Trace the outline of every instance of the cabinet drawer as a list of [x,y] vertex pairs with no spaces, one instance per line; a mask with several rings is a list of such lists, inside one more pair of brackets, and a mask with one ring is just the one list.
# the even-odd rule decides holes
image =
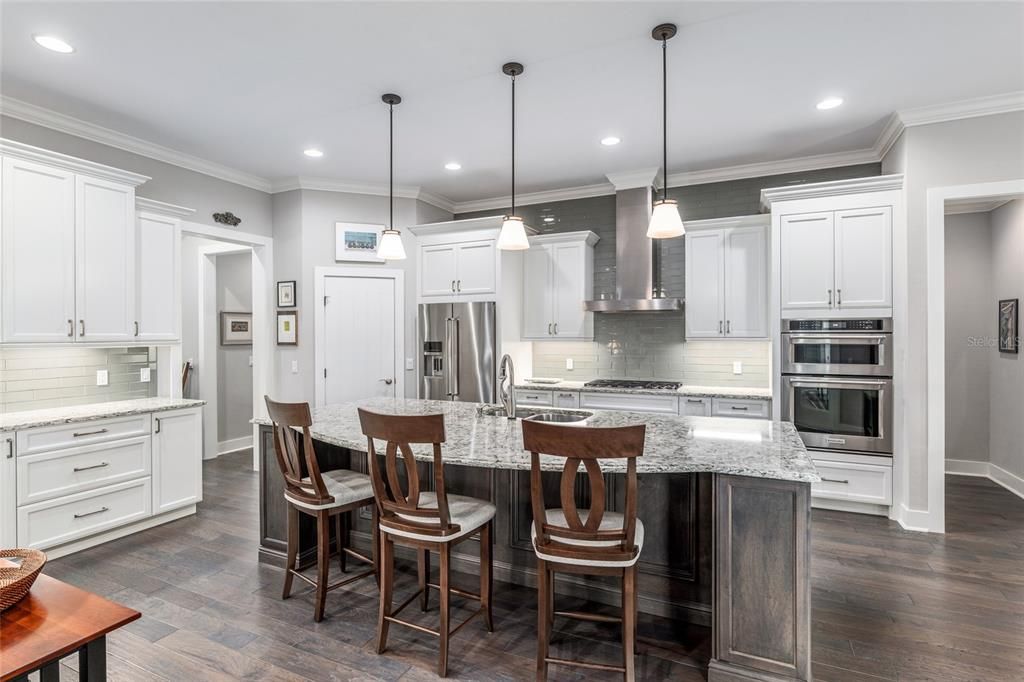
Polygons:
[[36,454],[17,458],[17,504],[21,506],[147,476],[151,473],[151,438],[144,436],[110,443],[98,444]]
[[770,416],[769,404],[768,400],[714,398],[712,402],[712,416],[719,416],[743,418],[766,418]]
[[712,399],[708,397],[684,397],[679,398],[679,414],[682,416],[711,416],[712,412]]
[[668,396],[633,394],[607,393],[588,393],[582,392],[580,396],[580,408],[673,414],[678,414],[678,396]]
[[818,498],[845,500],[883,505],[891,505],[892,498],[891,467],[878,465],[827,461],[812,458],[822,481],[811,485],[812,496]]
[[553,392],[553,406],[561,408],[579,408],[579,392],[561,391],[556,391]]
[[19,431],[17,435],[17,448],[18,456],[26,456],[46,451],[148,435],[151,430],[151,415],[147,413],[133,416],[33,428]]
[[151,516],[152,498],[150,477],[140,479],[18,508],[18,544],[22,547],[45,549],[146,518]]
[[552,391],[522,390],[516,390],[516,405],[552,406]]

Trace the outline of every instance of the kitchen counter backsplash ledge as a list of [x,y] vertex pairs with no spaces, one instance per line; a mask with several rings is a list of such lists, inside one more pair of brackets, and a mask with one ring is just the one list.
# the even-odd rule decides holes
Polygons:
[[108,418],[174,410],[205,405],[207,401],[190,399],[155,397],[43,409],[11,413],[0,415],[0,431],[10,431],[45,426],[91,421]]

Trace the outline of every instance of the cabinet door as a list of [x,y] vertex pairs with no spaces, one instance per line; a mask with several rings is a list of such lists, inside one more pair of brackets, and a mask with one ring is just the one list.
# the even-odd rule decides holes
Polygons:
[[834,221],[832,212],[782,216],[780,228],[781,267],[781,309],[786,310],[830,309],[834,300]]
[[733,228],[727,232],[725,239],[725,328],[727,337],[748,338],[764,338],[768,337],[767,320],[767,257],[766,230],[760,227]]
[[497,275],[495,242],[492,240],[476,241],[457,245],[457,276],[456,289],[458,294],[492,294],[496,292],[496,279]]
[[587,248],[584,243],[560,244],[551,245],[552,286],[553,300],[553,330],[555,338],[580,339],[592,337],[592,333],[587,322],[592,319],[592,314],[585,311],[583,307],[586,296],[586,282],[591,274],[586,266]]
[[452,244],[422,246],[421,251],[420,276],[421,286],[420,294],[424,297],[453,297],[455,293],[455,286],[457,278],[456,257],[456,245]]
[[135,303],[135,233],[134,188],[116,183],[79,176],[76,180],[76,302],[78,339],[84,341],[130,341],[134,339]]
[[688,232],[686,236],[685,252],[686,304],[685,309],[687,338],[719,337],[723,335],[725,314],[724,297],[724,233],[720,230]]
[[554,318],[552,310],[553,295],[552,288],[552,269],[550,247],[545,245],[534,245],[523,254],[523,337],[529,339],[548,339],[553,333],[553,322]]
[[153,513],[158,514],[180,507],[194,504],[202,500],[202,422],[200,409],[187,409],[154,414],[152,439]]
[[891,207],[837,211],[835,217],[836,307],[840,309],[869,308],[892,308],[892,224]]
[[138,219],[137,248],[137,309],[135,335],[139,341],[176,340],[180,335],[180,304],[179,300],[180,282],[180,228],[177,220],[148,214],[141,214]]
[[75,315],[75,179],[72,173],[38,164],[5,157],[2,166],[2,230],[0,234],[2,285],[2,341],[7,342],[68,342],[74,339],[73,322]]

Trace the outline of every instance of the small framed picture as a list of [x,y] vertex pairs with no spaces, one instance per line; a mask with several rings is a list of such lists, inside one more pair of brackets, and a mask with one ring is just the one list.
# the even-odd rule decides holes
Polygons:
[[335,261],[375,262],[380,263],[386,262],[376,256],[384,225],[341,222],[336,222],[336,248]]
[[1001,299],[998,304],[999,317],[998,326],[998,351],[1004,353],[1018,353],[1020,344],[1018,308],[1019,299]]
[[277,311],[277,345],[297,345],[297,311]]
[[229,312],[221,311],[220,316],[220,342],[222,346],[235,345],[252,345],[252,313],[244,312]]
[[277,306],[284,308],[296,306],[296,281],[281,281],[277,283]]

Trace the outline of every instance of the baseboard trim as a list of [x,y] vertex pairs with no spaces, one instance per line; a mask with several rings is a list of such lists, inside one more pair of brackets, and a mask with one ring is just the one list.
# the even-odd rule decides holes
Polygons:
[[1010,472],[993,463],[968,460],[946,460],[946,474],[987,478],[1020,498],[1024,499],[1024,478]]
[[216,455],[213,458],[223,455],[243,450],[250,449],[253,447],[253,438],[251,434],[247,436],[241,437],[218,442]]
[[887,505],[883,505],[846,500],[842,500],[825,498],[814,498],[812,495],[811,505],[813,509],[822,509],[887,517],[891,508]]
[[933,532],[931,526],[931,516],[928,510],[915,510],[908,508],[905,504],[901,504],[896,508],[897,512],[894,519],[906,530],[921,532]]
[[158,515],[133,523],[62,545],[44,550],[48,559],[54,559],[69,555],[92,547],[195,514],[197,509],[196,505],[191,505]]

